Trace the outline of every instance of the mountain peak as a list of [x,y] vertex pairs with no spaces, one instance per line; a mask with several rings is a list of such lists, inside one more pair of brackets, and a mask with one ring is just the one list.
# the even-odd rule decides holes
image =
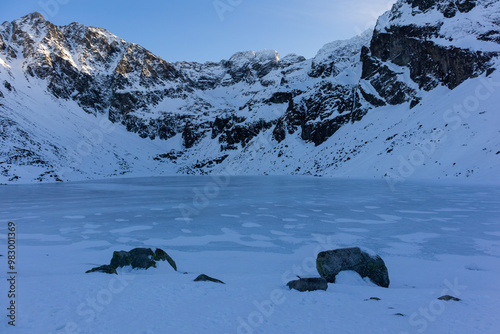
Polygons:
[[26,15],[22,17],[21,16],[21,20],[39,21],[46,21],[42,14],[38,12],[33,12],[31,13]]
[[280,58],[279,54],[276,50],[268,49],[256,51],[251,50],[249,51],[238,52],[232,55],[229,60],[232,61],[260,61],[273,60],[278,62]]

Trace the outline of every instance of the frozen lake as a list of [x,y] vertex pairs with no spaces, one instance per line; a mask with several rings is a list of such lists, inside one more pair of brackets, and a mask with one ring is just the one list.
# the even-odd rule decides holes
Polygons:
[[[303,333],[307,332],[372,333],[494,333],[500,326],[497,314],[500,309],[498,281],[500,270],[500,189],[496,187],[405,182],[391,188],[386,182],[302,177],[178,177],[124,179],[56,184],[1,186],[0,191],[0,238],[7,239],[7,223],[14,220],[17,225],[19,288],[16,333]],[[374,251],[386,261],[391,281],[390,289],[379,288],[351,274],[330,287],[327,292],[301,293],[287,290],[285,283],[296,275],[315,276],[314,259],[319,250],[358,246]],[[147,271],[121,270],[118,276],[83,273],[92,267],[108,263],[114,250],[129,250],[136,247],[163,248],[175,259],[182,275],[163,264]],[[115,277],[130,277],[122,291],[105,300],[102,292]],[[196,283],[191,280],[202,272],[220,279],[228,284]],[[445,289],[464,300],[439,304],[434,302]],[[260,310],[273,292],[278,291],[285,301]],[[7,305],[6,290],[1,284],[1,305]],[[378,302],[364,300],[374,296],[381,298]],[[421,309],[430,307],[430,314],[421,314]],[[0,272],[3,283],[7,275],[6,269]],[[3,320],[0,328],[12,329]],[[0,254],[6,255],[6,246],[1,246]],[[95,296],[97,305],[88,302]]]

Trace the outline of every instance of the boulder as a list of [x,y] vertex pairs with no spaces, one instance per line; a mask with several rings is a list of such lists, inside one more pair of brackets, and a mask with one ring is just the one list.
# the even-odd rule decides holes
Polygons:
[[128,251],[114,251],[113,254],[112,258],[110,262],[110,265],[115,267],[116,268],[131,265],[131,257]]
[[133,269],[140,268],[147,269],[151,267],[156,267],[156,262],[154,261],[155,253],[151,249],[147,248],[134,248],[130,252],[122,251],[115,251],[111,260],[110,265],[116,268],[131,265]]
[[385,288],[389,287],[389,277],[387,268],[383,260],[378,255],[372,256],[366,252],[357,247],[353,248],[348,248],[326,251],[319,253],[316,262],[317,269],[321,277],[325,278],[327,282],[334,283],[336,276],[340,271],[351,270],[356,272],[362,277],[369,277],[373,283]]
[[161,249],[157,248],[155,252],[155,257],[153,258],[157,261],[166,261],[173,267],[175,271],[177,271],[177,267],[175,262],[166,252]]
[[225,283],[217,279],[211,277],[204,274],[200,274],[196,279],[193,280],[196,282],[203,281],[207,281],[216,283],[225,284]]
[[131,264],[132,268],[140,268],[147,269],[151,267],[156,267],[156,263],[154,259],[155,257],[155,253],[149,248],[134,248],[136,249],[132,249],[129,253],[131,258]]
[[99,272],[110,274],[118,274],[115,267],[111,265],[101,265],[103,266],[93,268],[90,270],[86,271],[86,273]]
[[298,280],[294,280],[287,283],[288,288],[297,290],[301,292],[310,291],[322,290],[326,291],[328,287],[328,283],[325,279],[321,277],[322,278],[299,278]]

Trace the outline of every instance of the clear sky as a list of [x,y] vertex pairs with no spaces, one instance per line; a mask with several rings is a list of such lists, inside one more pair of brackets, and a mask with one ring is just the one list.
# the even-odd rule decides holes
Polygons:
[[310,58],[325,44],[334,40],[350,38],[362,32],[375,23],[378,16],[391,7],[395,0],[138,0],[0,0],[0,21],[12,21],[31,12],[37,11],[43,14],[46,19],[57,25],[66,25],[75,21],[86,25],[105,28],[125,40],[139,44],[168,61],[217,61],[228,58],[237,51],[269,49],[275,49],[283,56],[290,53],[295,53]]

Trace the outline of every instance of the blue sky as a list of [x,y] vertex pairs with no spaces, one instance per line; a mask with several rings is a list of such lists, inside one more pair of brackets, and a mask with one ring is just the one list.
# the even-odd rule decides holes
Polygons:
[[65,25],[75,21],[87,25],[105,28],[128,41],[139,44],[168,61],[217,61],[228,58],[237,51],[269,49],[275,49],[283,56],[289,53],[296,53],[309,58],[314,56],[321,46],[331,41],[353,37],[375,23],[377,17],[391,6],[396,0],[203,0],[60,0],[3,0],[0,6],[0,21],[11,21],[31,12],[37,11],[42,13],[46,19],[57,25]]

